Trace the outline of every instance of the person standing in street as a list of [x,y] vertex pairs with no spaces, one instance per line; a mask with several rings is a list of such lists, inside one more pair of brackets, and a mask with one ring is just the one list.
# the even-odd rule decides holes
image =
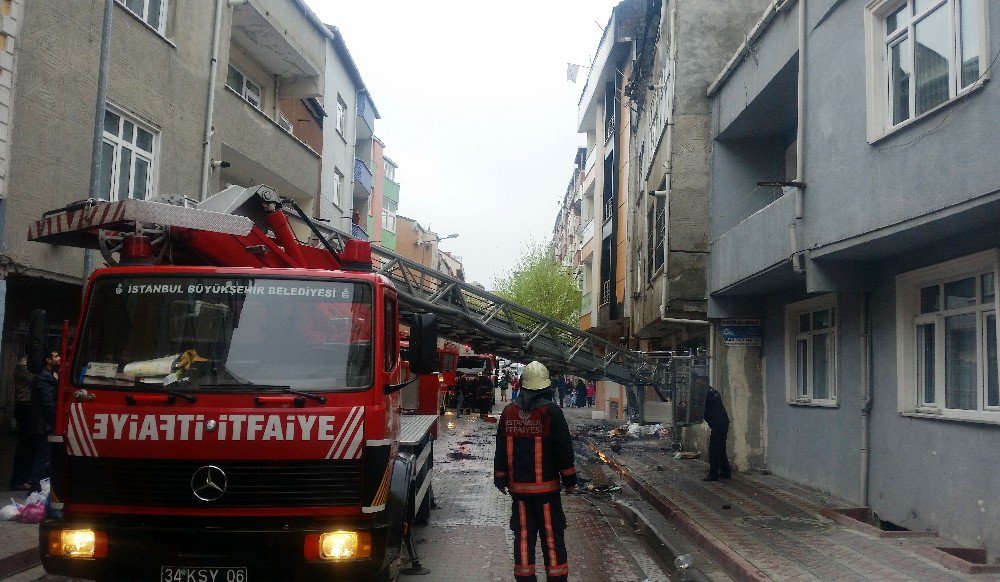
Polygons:
[[33,375],[27,370],[27,357],[22,355],[18,360],[15,368],[13,382],[14,386],[15,404],[14,414],[18,435],[9,487],[13,491],[26,491],[30,489],[33,436],[30,428]]
[[535,552],[536,541],[540,535],[547,582],[566,582],[568,578],[568,563],[564,535],[566,520],[561,503],[560,491],[564,487],[567,493],[572,493],[577,481],[572,440],[562,410],[551,401],[549,370],[538,361],[533,361],[524,370],[519,397],[504,408],[498,423],[496,454],[494,461],[494,485],[503,493],[512,496],[512,516],[510,524],[514,534],[514,577],[519,582],[536,581]]
[[587,384],[586,389],[586,397],[587,407],[593,407],[595,403],[596,387],[593,381],[592,381]]
[[695,389],[706,389],[706,401],[704,411],[704,419],[708,424],[711,430],[709,442],[709,473],[702,481],[716,481],[731,478],[732,469],[727,456],[726,445],[730,420],[722,400],[720,392],[710,385],[706,376],[695,376],[694,381]]
[[501,397],[501,401],[503,402],[507,400],[507,391],[510,381],[509,372],[505,372],[501,376],[499,380],[499,385]]
[[54,430],[56,414],[56,400],[58,388],[58,371],[60,363],[60,354],[56,351],[51,351],[46,358],[44,367],[34,378],[31,385],[31,414],[29,422],[29,427],[32,437],[33,450],[30,474],[30,486],[32,491],[41,492],[40,480],[45,477],[49,460],[49,451],[48,436]]

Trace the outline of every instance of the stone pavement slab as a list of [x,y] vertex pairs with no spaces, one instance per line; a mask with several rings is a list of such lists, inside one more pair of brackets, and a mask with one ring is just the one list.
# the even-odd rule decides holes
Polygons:
[[691,537],[736,579],[795,581],[834,580],[1000,580],[1000,574],[971,575],[952,570],[921,554],[917,548],[922,545],[958,545],[941,538],[898,539],[881,538],[843,526],[822,516],[819,509],[850,507],[847,503],[811,489],[782,480],[772,475],[738,474],[734,479],[710,482],[700,480],[707,474],[707,463],[702,459],[674,460],[665,440],[607,437],[608,423],[591,420],[588,409],[567,409],[566,414],[572,430],[587,442],[655,507],[676,526]]
[[[25,524],[15,521],[0,521],[0,580],[36,566],[40,563],[38,555],[38,524]],[[28,495],[24,492],[0,492],[0,506],[9,504],[12,499],[22,504]]]

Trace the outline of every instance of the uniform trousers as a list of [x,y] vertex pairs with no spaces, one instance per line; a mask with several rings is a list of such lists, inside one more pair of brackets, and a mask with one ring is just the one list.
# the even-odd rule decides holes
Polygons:
[[562,507],[560,495],[556,494],[536,497],[520,497],[513,500],[510,526],[514,534],[514,575],[518,582],[536,581],[535,556],[536,540],[541,536],[542,552],[548,582],[566,582],[568,578],[568,563],[564,535],[566,520]]
[[728,458],[726,447],[726,443],[729,425],[725,425],[711,429],[709,444],[709,477],[715,477],[730,478],[732,470]]

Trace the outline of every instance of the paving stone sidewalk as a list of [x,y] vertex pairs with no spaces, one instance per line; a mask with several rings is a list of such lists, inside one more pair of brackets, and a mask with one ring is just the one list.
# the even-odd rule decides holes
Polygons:
[[897,539],[880,537],[829,520],[819,513],[822,508],[847,508],[848,503],[770,475],[738,474],[731,480],[702,482],[708,470],[706,459],[676,460],[668,449],[666,440],[657,439],[609,438],[606,433],[611,423],[591,420],[591,409],[565,409],[571,430],[593,448],[675,526],[690,537],[735,579],[790,581],[834,580],[855,581],[860,580],[919,581],[1000,580],[1000,574],[966,574],[946,567],[920,553],[928,546],[959,546],[955,542],[939,537]]
[[[39,565],[38,548],[38,524],[23,524],[16,521],[0,521],[0,580],[4,579],[17,573]],[[26,500],[27,494],[23,492],[0,492],[0,506],[8,505],[12,500],[22,503]]]

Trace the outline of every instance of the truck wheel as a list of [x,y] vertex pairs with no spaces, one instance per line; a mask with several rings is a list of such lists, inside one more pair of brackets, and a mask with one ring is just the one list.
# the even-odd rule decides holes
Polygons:
[[430,515],[430,506],[433,493],[433,485],[429,485],[427,492],[424,497],[420,506],[415,513],[413,523],[422,525],[428,522]]

